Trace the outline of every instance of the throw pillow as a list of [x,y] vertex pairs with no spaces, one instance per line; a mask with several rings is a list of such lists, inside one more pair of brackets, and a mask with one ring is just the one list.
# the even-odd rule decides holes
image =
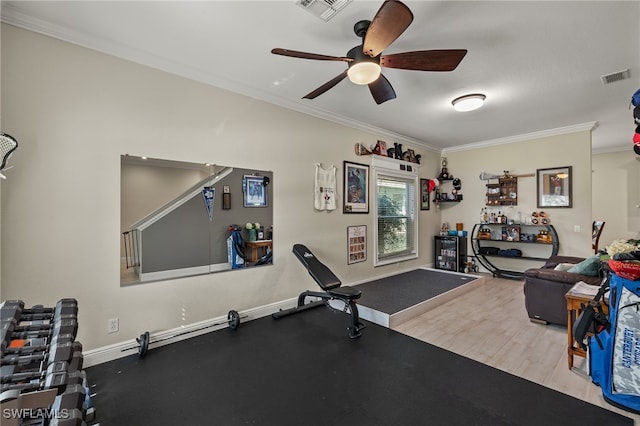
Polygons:
[[576,264],[570,263],[559,263],[554,269],[554,270],[559,271],[567,271],[571,268],[575,266],[576,266]]
[[592,256],[579,263],[575,265],[571,268],[566,271],[569,272],[591,276],[597,276],[601,265],[600,260],[598,256]]

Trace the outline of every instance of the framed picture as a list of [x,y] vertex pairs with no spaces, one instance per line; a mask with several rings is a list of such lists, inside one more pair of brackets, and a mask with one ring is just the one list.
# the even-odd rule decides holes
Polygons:
[[264,177],[252,175],[244,175],[243,182],[244,201],[243,203],[244,207],[267,207],[267,189],[264,183]]
[[344,173],[343,177],[344,181],[344,193],[343,213],[369,213],[369,201],[368,197],[369,181],[369,166],[361,164],[344,161]]
[[361,225],[359,226],[350,226],[347,228],[348,240],[348,264],[351,264],[366,261],[367,257],[367,253],[366,248],[367,244],[366,237],[366,225]]
[[420,181],[420,210],[430,210],[430,200],[429,183],[429,179],[425,179],[421,178]]
[[572,166],[566,166],[564,167],[537,169],[536,173],[537,181],[537,208],[568,208],[572,207]]

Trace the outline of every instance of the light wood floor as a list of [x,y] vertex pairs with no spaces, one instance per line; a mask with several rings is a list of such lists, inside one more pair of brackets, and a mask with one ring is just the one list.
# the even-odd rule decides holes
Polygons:
[[489,275],[484,284],[456,298],[421,315],[396,326],[395,330],[429,343],[588,402],[622,414],[633,419],[635,424],[640,426],[640,415],[636,415],[614,407],[604,401],[599,387],[590,382],[584,357],[575,357],[573,370],[568,370],[566,327],[533,323],[529,321],[524,304],[523,281],[494,278]]

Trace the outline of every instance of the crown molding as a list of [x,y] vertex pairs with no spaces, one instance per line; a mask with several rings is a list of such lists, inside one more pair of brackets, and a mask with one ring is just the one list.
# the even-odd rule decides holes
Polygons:
[[524,134],[473,143],[450,148],[446,148],[442,150],[442,154],[464,151],[488,147],[513,143],[559,135],[573,133],[583,131],[592,131],[596,129],[599,123],[595,122],[589,122],[580,124],[558,128],[545,130]]

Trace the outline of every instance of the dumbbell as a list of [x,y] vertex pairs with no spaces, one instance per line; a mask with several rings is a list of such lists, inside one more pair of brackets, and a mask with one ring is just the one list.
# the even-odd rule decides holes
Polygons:
[[70,334],[74,336],[77,334],[78,323],[77,322],[77,317],[69,318],[57,317],[55,321],[48,324],[35,324],[23,326],[19,325],[14,326],[11,336],[13,338],[27,338],[52,336],[62,334]]
[[69,341],[71,342],[62,343],[54,347],[47,352],[37,353],[29,355],[15,355],[3,358],[1,367],[2,373],[2,381],[6,379],[11,381],[11,376],[20,373],[39,371],[43,370],[52,363],[64,361],[69,364],[69,371],[82,371],[83,361],[82,344],[77,341]]
[[70,384],[68,383],[63,393],[57,395],[51,407],[51,411],[58,413],[65,413],[78,409],[81,413],[85,411],[86,388],[81,384]]
[[78,305],[76,299],[67,298],[59,300],[54,308],[47,308],[41,305],[37,305],[31,308],[24,309],[24,302],[20,300],[15,300],[5,301],[2,306],[2,321],[12,317],[19,321],[26,321],[45,320],[57,317],[77,317]]
[[23,391],[27,390],[48,389],[56,388],[58,394],[63,393],[67,385],[68,367],[68,363],[64,361],[50,364],[46,371],[27,373],[22,373],[22,380],[32,380],[27,383],[3,383],[0,388],[0,392],[4,392],[8,390],[18,390]]
[[[57,334],[50,339],[48,338],[36,338],[24,340],[20,339],[16,339],[11,341],[9,346],[5,349],[4,353],[8,355],[14,354],[15,355],[26,355],[31,353],[49,351],[49,347],[62,343],[70,342],[73,343],[75,338],[72,334]],[[25,344],[21,346],[13,346],[12,344],[17,341]]]
[[[24,377],[32,375],[35,369],[38,369],[37,373],[54,363],[61,362],[71,363],[74,358],[75,351],[81,353],[81,345],[76,345],[75,342],[68,341],[66,342],[58,343],[50,347],[48,352],[39,353],[28,355],[12,355],[3,357],[1,361],[2,366],[1,369],[2,374],[1,383],[4,383],[24,380]],[[74,368],[78,364],[78,359],[76,358]]]

